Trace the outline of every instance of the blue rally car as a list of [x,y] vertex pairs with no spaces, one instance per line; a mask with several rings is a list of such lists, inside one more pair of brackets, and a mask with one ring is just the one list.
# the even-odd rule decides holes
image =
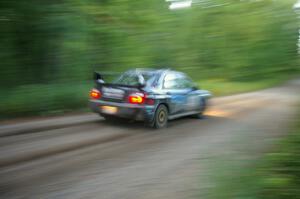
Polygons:
[[153,70],[151,69],[137,69],[135,70],[130,70],[122,74],[110,83],[105,82],[101,74],[96,72],[95,73],[95,86],[90,92],[90,106],[93,111],[98,113],[106,119],[109,120],[119,117],[143,121],[148,125],[155,128],[162,128],[166,126],[168,121],[177,118],[190,115],[201,118],[206,107],[208,98],[212,95],[208,91],[199,89],[193,81],[184,73],[168,69]]

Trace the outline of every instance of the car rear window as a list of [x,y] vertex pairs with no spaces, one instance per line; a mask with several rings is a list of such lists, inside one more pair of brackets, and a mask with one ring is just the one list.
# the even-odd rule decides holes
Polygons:
[[[124,73],[114,80],[113,83],[118,84],[126,85],[135,86],[139,84],[138,74],[134,73]],[[140,73],[143,77],[146,83],[146,85],[152,85],[157,78],[156,79],[157,75],[156,73],[151,73],[147,72],[149,73]]]

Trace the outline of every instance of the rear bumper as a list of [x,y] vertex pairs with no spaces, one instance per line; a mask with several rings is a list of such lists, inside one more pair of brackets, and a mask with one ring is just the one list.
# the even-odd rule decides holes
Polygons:
[[[152,121],[155,113],[156,107],[155,105],[140,105],[125,103],[119,103],[106,101],[100,100],[89,100],[89,105],[92,111],[101,115],[106,116],[104,115],[109,115],[118,117],[131,119],[141,121]],[[101,106],[110,106],[115,107],[117,108],[117,112],[113,114],[111,114],[103,113]]]

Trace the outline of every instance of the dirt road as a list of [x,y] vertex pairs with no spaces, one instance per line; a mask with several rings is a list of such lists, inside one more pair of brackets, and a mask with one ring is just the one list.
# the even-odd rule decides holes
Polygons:
[[171,121],[167,129],[157,130],[146,128],[141,123],[108,123],[96,115],[88,114],[75,117],[71,116],[37,121],[29,121],[16,123],[2,123],[0,129],[0,198],[68,198],[72,199],[81,198],[115,199],[194,198],[199,194],[199,190],[204,190],[207,185],[205,180],[201,177],[206,171],[202,164],[203,160],[219,155],[242,151],[248,156],[255,156],[270,146],[277,137],[287,133],[295,115],[300,96],[300,80],[294,80],[280,87],[255,92],[213,99],[211,107],[207,112],[207,117],[203,120],[188,118]]

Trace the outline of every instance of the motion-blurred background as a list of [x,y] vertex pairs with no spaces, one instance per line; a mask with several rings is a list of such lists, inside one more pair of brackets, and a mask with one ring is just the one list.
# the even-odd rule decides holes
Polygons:
[[0,110],[2,118],[28,115],[61,113],[86,107],[88,89],[93,86],[92,75],[93,70],[104,71],[123,71],[130,68],[142,67],[161,68],[174,68],[187,73],[204,88],[211,90],[216,95],[221,95],[252,90],[267,87],[278,83],[299,71],[298,48],[297,44],[299,36],[299,17],[295,0],[198,0],[181,2],[168,0],[72,0],[50,1],[30,0],[26,1],[8,0],[1,0],[0,5],[0,13],[1,49],[0,53],[1,65],[0,75],[1,97]]
[[[292,0],[7,0],[0,0],[0,198],[103,198],[110,199],[128,198],[132,199],[151,198],[187,198],[193,194],[194,198],[223,199],[300,199],[300,151],[299,72],[300,36],[300,1]],[[106,123],[95,114],[80,114],[87,110],[88,92],[93,86],[93,74],[94,70],[116,73],[129,69],[146,68],[171,68],[187,73],[202,88],[210,91],[216,96],[252,91],[270,87],[274,88],[255,92],[213,99],[203,121],[187,118],[170,122],[168,128],[154,131],[139,124]],[[40,115],[62,115],[58,117],[40,117]]]

